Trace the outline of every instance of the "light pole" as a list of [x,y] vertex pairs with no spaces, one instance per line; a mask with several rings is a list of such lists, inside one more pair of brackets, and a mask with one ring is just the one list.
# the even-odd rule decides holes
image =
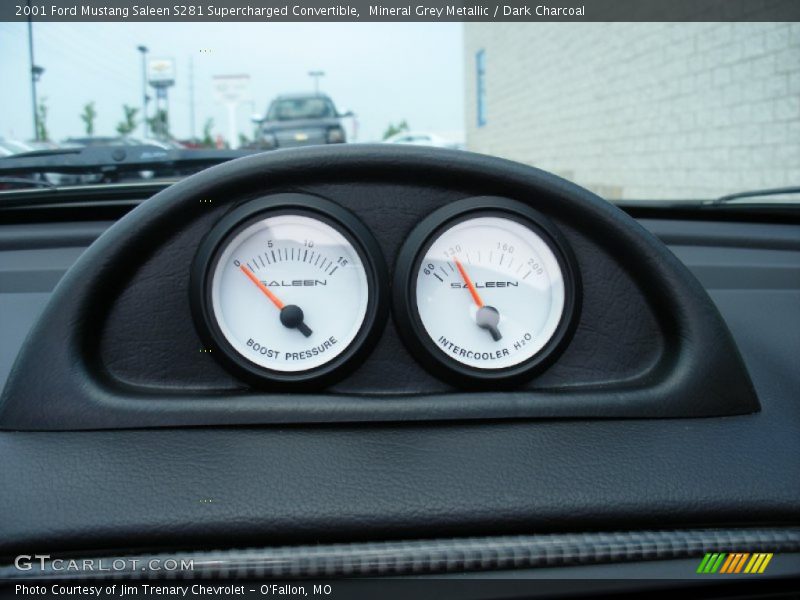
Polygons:
[[147,138],[147,106],[149,98],[147,94],[147,78],[146,55],[148,51],[147,47],[143,45],[139,45],[137,48],[142,57],[142,134],[144,138]]
[[319,79],[324,76],[325,76],[325,72],[321,70],[313,70],[308,72],[308,74],[314,81],[314,87],[315,95],[319,95]]
[[[39,114],[37,98],[37,92],[36,85],[44,71],[44,68],[35,64],[34,57],[32,22],[32,17],[28,16],[29,57],[30,63],[31,85],[33,115],[34,133],[34,139],[39,141],[40,137]],[[31,0],[27,0],[27,5],[30,7]]]

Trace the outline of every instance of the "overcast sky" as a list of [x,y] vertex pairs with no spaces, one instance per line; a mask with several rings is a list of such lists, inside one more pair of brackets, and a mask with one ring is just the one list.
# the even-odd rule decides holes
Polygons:
[[[358,118],[358,141],[378,140],[389,123],[407,119],[413,129],[443,134],[451,138],[463,138],[464,123],[463,96],[462,25],[458,23],[389,24],[385,23],[222,23],[108,23],[102,24],[34,23],[35,62],[46,69],[37,90],[48,106],[47,124],[52,140],[85,134],[79,115],[85,102],[94,101],[97,109],[96,135],[114,135],[116,124],[123,118],[122,104],[140,107],[142,92],[140,43],[150,48],[150,57],[168,57],[176,60],[176,85],[170,90],[171,130],[180,139],[191,134],[189,72],[190,58],[194,65],[195,133],[198,137],[207,118],[215,119],[214,132],[227,135],[227,111],[213,99],[212,79],[214,75],[249,73],[254,104],[239,107],[239,130],[249,135],[252,130],[248,120],[253,111],[263,112],[271,97],[281,93],[313,90],[309,69],[325,70],[320,89],[331,96],[340,111],[353,110]],[[26,140],[33,136],[29,71],[27,24],[0,23],[0,79],[3,83],[0,98],[0,136]]]

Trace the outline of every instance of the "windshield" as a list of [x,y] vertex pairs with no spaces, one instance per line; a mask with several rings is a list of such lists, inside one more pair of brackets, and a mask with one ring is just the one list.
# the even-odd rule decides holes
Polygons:
[[267,120],[276,121],[280,121],[302,119],[314,119],[327,118],[337,116],[329,100],[322,98],[313,97],[307,98],[300,98],[294,98],[277,100],[271,106],[267,114]]
[[[184,150],[234,149],[273,152],[314,144],[413,144],[483,153],[532,165],[572,181],[612,201],[708,200],[748,190],[797,186],[800,182],[800,37],[796,23],[411,22],[110,22],[104,23],[34,22],[29,30],[27,22],[0,22],[0,54],[3,58],[3,93],[0,99],[0,137],[20,143],[50,143],[35,148],[144,144]],[[291,129],[291,121],[331,119],[322,129]]]

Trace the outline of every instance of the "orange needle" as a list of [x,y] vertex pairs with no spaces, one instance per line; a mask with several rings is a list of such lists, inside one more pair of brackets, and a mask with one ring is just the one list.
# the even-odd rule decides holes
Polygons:
[[484,306],[484,304],[474,285],[460,261],[456,258],[454,261],[460,273],[462,278],[466,284],[469,291],[472,297],[476,304],[479,308]]
[[242,265],[239,266],[241,270],[269,299],[279,310],[283,310],[284,306],[283,302],[259,280],[251,270]]

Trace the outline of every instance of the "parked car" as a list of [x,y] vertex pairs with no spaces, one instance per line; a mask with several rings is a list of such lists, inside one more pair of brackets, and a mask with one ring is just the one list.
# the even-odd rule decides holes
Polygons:
[[[46,150],[51,142],[37,141],[22,142],[22,141],[4,138],[0,138],[0,158],[24,154],[44,149]],[[24,182],[27,180],[36,182],[38,181],[55,185],[61,184],[62,178],[62,174],[46,173],[37,173],[23,178],[16,182],[13,176],[11,178],[7,177],[0,178],[0,190],[15,189],[20,186],[25,187],[30,184]]]
[[24,144],[27,146],[33,151],[42,150],[54,150],[60,148],[60,146],[58,143],[51,140],[29,140]]
[[463,149],[463,145],[448,140],[438,135],[424,132],[411,132],[406,131],[395,134],[383,141],[385,143],[417,145],[433,147],[459,149]]
[[105,146],[113,146],[132,145],[125,136],[86,136],[84,137],[71,137],[64,140],[63,144],[68,147],[82,147]]
[[186,149],[186,146],[177,140],[169,139],[143,138],[133,138],[127,137],[128,142],[134,145],[149,145],[158,147],[166,150],[173,149],[177,150]]
[[252,120],[259,125],[255,146],[261,149],[270,149],[346,142],[346,134],[341,119],[353,116],[352,112],[339,113],[331,99],[324,94],[292,94],[278,96],[270,104],[265,115],[254,115]]
[[23,142],[15,140],[3,138],[0,138],[0,157],[12,155],[32,151],[34,148]]
[[163,149],[184,149],[184,145],[174,140],[168,139],[144,138],[139,138],[128,136],[88,136],[84,137],[74,137],[65,139],[63,144],[67,146],[92,147],[97,146],[128,146],[149,145],[156,146]]

